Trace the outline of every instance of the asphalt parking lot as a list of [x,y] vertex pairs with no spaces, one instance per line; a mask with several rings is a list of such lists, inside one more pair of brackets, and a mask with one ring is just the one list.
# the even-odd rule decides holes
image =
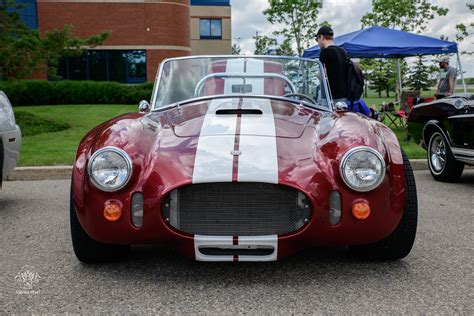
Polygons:
[[[474,290],[473,256],[474,170],[465,171],[461,183],[449,184],[435,182],[427,171],[416,171],[420,213],[417,239],[411,254],[402,261],[379,263],[359,261],[350,257],[344,249],[311,249],[283,261],[270,263],[200,263],[151,247],[135,247],[128,262],[87,266],[77,261],[73,253],[69,233],[68,203],[69,181],[63,180],[52,181],[6,182],[0,192],[0,233],[1,237],[0,294],[0,313],[91,313],[108,312],[131,313],[207,313],[211,314],[260,313],[373,313],[377,314],[396,313],[473,314]],[[19,278],[25,270],[30,272],[30,289],[25,278]]]

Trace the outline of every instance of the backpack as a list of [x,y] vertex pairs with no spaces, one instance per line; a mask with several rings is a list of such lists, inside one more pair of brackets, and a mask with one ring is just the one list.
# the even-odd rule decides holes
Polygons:
[[347,86],[348,92],[348,101],[356,101],[360,99],[363,93],[364,89],[364,81],[365,79],[361,69],[357,64],[351,61],[348,56],[346,62],[347,63],[348,75],[348,82]]

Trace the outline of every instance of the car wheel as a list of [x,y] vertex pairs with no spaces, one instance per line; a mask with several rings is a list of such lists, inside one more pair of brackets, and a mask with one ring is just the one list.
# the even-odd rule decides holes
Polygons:
[[70,217],[71,233],[73,248],[76,256],[81,262],[88,263],[110,262],[123,260],[127,257],[130,251],[130,245],[116,245],[106,244],[96,241],[88,236],[78,220],[74,204],[72,189],[71,188],[70,203]]
[[405,175],[405,206],[404,211],[399,223],[395,229],[390,235],[378,242],[371,244],[351,247],[353,254],[360,258],[375,260],[397,260],[405,257],[410,253],[416,236],[418,212],[417,193],[415,180],[411,165],[405,153],[402,151]]
[[435,180],[445,182],[456,182],[460,177],[464,168],[464,164],[458,161],[456,161],[450,149],[446,139],[440,132],[434,132],[430,137],[429,144],[427,150],[427,156],[430,172]]

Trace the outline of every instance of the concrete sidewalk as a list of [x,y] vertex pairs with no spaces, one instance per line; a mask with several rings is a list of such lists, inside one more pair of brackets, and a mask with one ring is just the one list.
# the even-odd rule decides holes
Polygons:
[[[72,171],[72,166],[43,166],[39,167],[17,167],[8,178],[9,181],[22,181],[45,180],[49,180],[70,179]],[[428,170],[428,165],[426,159],[412,159],[410,161],[414,170]]]

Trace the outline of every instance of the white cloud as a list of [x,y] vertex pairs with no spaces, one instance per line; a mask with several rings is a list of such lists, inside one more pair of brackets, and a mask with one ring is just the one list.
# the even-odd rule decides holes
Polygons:
[[[279,27],[272,25],[268,22],[262,12],[268,7],[268,0],[231,0],[232,10],[232,23],[233,41],[237,44],[237,37],[240,37],[240,45],[244,54],[252,54],[255,47],[253,37],[256,31],[263,35],[269,35]],[[354,31],[360,29],[360,20],[363,15],[371,10],[371,0],[323,0],[323,7],[319,15],[318,22],[328,21],[332,26],[336,36]],[[465,0],[431,0],[431,4],[449,8],[448,14],[444,17],[438,17],[428,23],[427,29],[423,35],[432,36],[438,38],[442,35],[448,36],[449,40],[454,40],[456,32],[455,25],[461,22],[467,24],[474,22],[474,15],[467,9]],[[474,56],[462,55],[461,59],[467,76],[474,77]],[[460,51],[474,51],[474,36],[472,33],[469,38],[463,41],[459,46]],[[456,58],[452,57],[452,63],[455,64]]]

